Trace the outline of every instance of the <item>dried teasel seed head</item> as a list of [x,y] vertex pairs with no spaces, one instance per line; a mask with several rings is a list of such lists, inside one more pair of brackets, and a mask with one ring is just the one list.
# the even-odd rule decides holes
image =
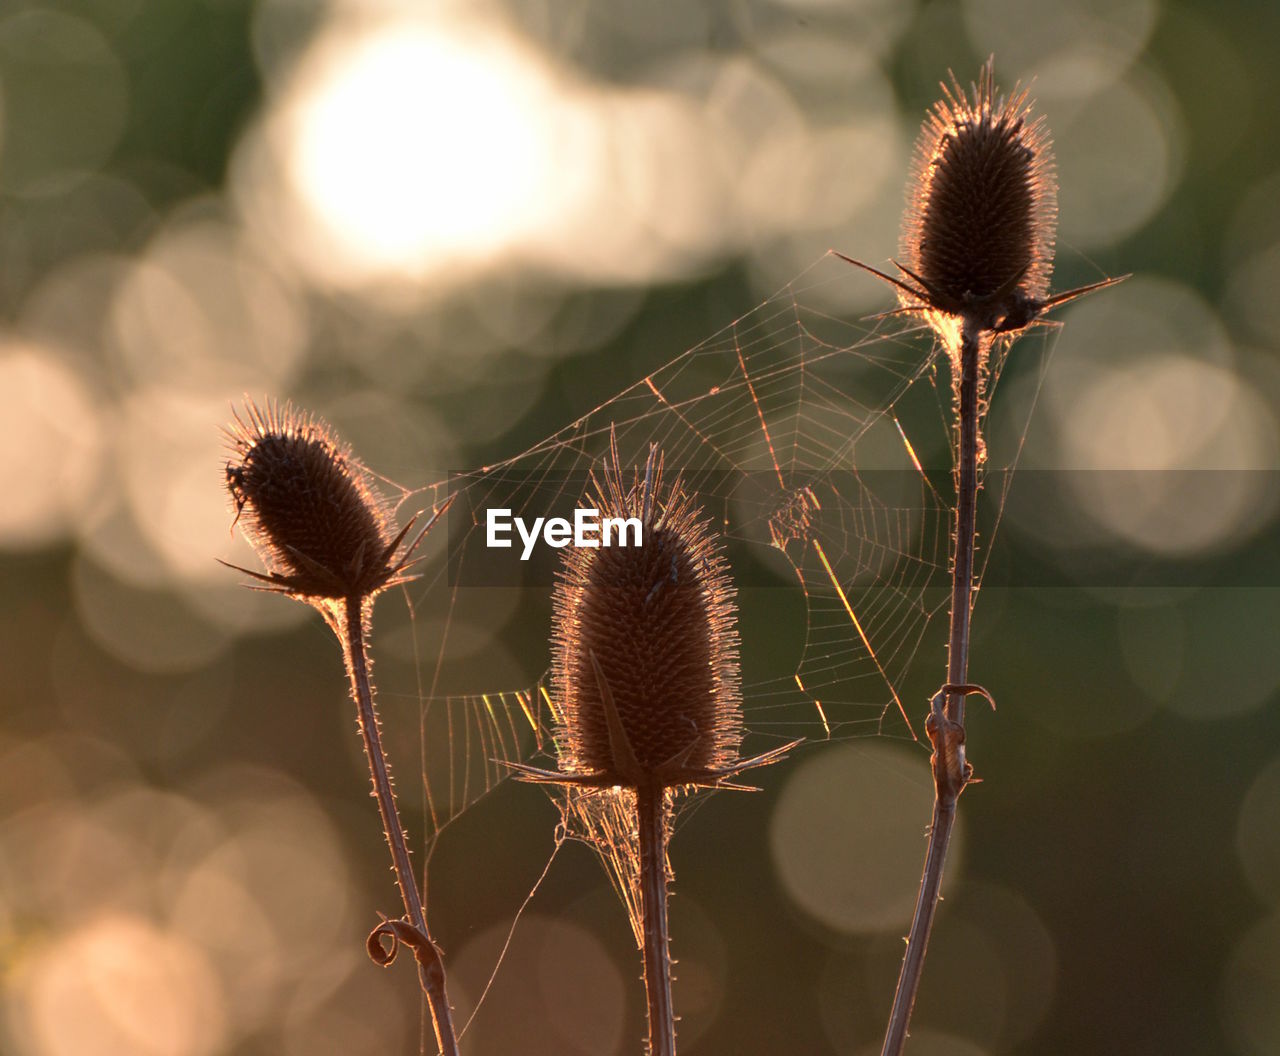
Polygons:
[[1055,174],[1050,141],[1042,118],[1031,116],[1028,93],[1018,88],[1008,97],[996,96],[992,59],[988,60],[968,97],[954,78],[925,122],[918,143],[901,238],[902,269],[919,287],[913,292],[899,285],[903,307],[924,307],[949,316],[967,318],[983,330],[1003,331],[1022,325],[1044,304],[1052,271],[1057,213]]
[[226,481],[239,523],[269,570],[269,575],[251,574],[283,592],[309,600],[367,598],[392,582],[403,566],[392,563],[403,534],[392,536],[392,521],[365,468],[320,420],[271,403],[264,410],[250,401],[226,431],[232,456],[225,466]]
[[590,778],[588,784],[614,785],[713,783],[734,769],[743,733],[735,597],[727,562],[707,522],[677,481],[664,490],[658,451],[652,450],[645,472],[627,488],[618,469],[616,449],[591,502],[603,517],[640,519],[643,545],[568,549],[554,593],[552,690],[562,717],[557,739],[560,773]]

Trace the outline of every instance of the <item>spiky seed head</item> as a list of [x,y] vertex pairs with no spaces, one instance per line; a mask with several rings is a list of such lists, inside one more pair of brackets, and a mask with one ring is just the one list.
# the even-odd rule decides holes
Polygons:
[[677,481],[665,490],[655,451],[644,474],[627,489],[615,462],[594,485],[597,493],[590,501],[604,517],[641,519],[643,545],[567,549],[553,596],[552,687],[562,718],[557,740],[561,773],[598,776],[598,784],[690,784],[710,781],[737,761],[743,733],[735,596],[726,561],[708,523]]
[[898,288],[904,307],[926,307],[947,315],[972,319],[982,329],[999,330],[1006,319],[1018,318],[1045,298],[1051,277],[1057,213],[1056,184],[1050,141],[1042,118],[1032,116],[1028,92],[1016,88],[1009,98],[996,96],[992,59],[988,60],[967,97],[955,78],[925,121],[917,146],[900,245],[905,270],[923,286],[921,299]]
[[249,401],[227,430],[231,456],[225,467],[226,482],[239,523],[270,572],[264,578],[282,591],[306,599],[364,599],[387,585],[400,569],[391,563],[399,540],[391,535],[392,520],[366,469],[319,419],[298,412],[288,405],[269,404],[263,409]]

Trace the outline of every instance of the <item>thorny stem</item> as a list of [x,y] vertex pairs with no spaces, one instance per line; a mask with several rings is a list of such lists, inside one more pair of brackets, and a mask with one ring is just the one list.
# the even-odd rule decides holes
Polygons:
[[965,690],[957,688],[966,683],[974,564],[976,500],[978,487],[980,330],[967,320],[961,332],[957,454],[957,500],[947,684],[935,697],[926,727],[934,750],[931,761],[935,784],[935,798],[924,869],[881,1056],[898,1056],[903,1051],[937,905],[949,842],[954,828],[957,801],[968,780],[971,769],[965,758],[964,708]]
[[386,756],[381,743],[379,722],[374,703],[364,640],[365,599],[353,596],[345,601],[344,652],[358,712],[360,728],[386,839],[391,852],[395,874],[409,921],[427,941],[422,948],[414,948],[419,962],[419,979],[431,1013],[437,1045],[442,1056],[457,1056],[458,1049],[446,987],[445,973],[439,950],[431,940],[403,829],[400,822]]
[[648,1004],[649,1056],[675,1056],[676,1050],[670,971],[666,858],[667,833],[665,811],[666,789],[659,784],[642,783],[635,789],[639,841],[642,908],[644,975]]

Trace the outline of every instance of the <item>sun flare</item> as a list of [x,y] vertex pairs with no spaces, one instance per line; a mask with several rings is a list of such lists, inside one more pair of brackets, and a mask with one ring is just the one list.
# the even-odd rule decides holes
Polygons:
[[552,182],[551,84],[530,55],[499,35],[413,22],[386,24],[358,35],[338,38],[302,71],[289,126],[287,161],[289,178],[299,198],[340,249],[371,270],[422,270],[451,258],[485,258],[509,245],[538,212]]

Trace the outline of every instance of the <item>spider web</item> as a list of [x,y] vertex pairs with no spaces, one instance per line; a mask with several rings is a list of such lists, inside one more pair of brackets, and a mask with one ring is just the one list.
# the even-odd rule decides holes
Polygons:
[[[913,665],[930,633],[946,624],[953,503],[950,381],[932,333],[909,317],[851,320],[828,307],[863,276],[829,253],[750,312],[519,455],[406,493],[404,502],[436,506],[453,496],[447,534],[437,529],[427,541],[435,560],[409,589],[409,609],[420,659],[417,676],[428,854],[445,827],[512,774],[508,763],[533,760],[553,770],[556,705],[549,691],[550,580],[522,588],[528,600],[509,621],[505,643],[528,669],[527,684],[503,687],[467,686],[468,668],[452,659],[453,628],[467,623],[486,591],[466,586],[471,570],[492,568],[496,553],[486,548],[484,510],[501,507],[527,519],[565,513],[582,502],[590,470],[599,469],[615,438],[622,468],[642,467],[653,444],[723,535],[738,586],[746,729],[745,757],[803,736],[808,743],[876,734],[919,741],[920,716],[945,672],[940,632],[936,663]],[[1010,453],[988,452],[984,498],[990,527],[979,542],[979,581],[1025,430],[1024,422]],[[1050,343],[1044,327],[1019,341],[1019,359],[1044,367]],[[992,354],[987,396],[992,394],[1009,350],[1005,341]],[[519,565],[520,539],[514,549],[495,552],[512,567]],[[539,546],[553,569],[560,555]]]

